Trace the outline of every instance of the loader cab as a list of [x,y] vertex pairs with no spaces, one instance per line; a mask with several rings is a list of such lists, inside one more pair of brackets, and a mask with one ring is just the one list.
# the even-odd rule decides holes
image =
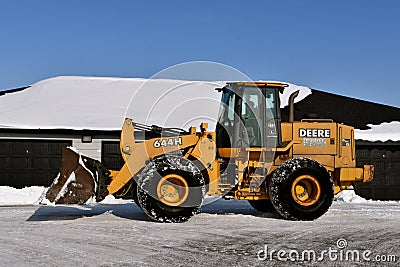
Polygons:
[[233,83],[228,83],[225,87],[217,89],[222,92],[220,111],[216,130],[217,136],[217,148],[241,148],[245,147],[256,148],[266,147],[273,148],[281,145],[281,129],[280,125],[281,121],[279,92],[283,90],[287,85],[278,83],[252,82],[237,82]]

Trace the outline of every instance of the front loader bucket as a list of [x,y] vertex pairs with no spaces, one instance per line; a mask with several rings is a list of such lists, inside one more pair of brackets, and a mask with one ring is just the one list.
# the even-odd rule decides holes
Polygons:
[[[56,177],[46,194],[46,199],[56,204],[85,204],[91,197],[96,196],[96,201],[102,200],[107,194],[107,190],[105,186],[106,180],[109,176],[109,171],[104,168],[98,161],[81,155],[70,148],[62,148],[62,155],[60,172],[58,177]],[[97,184],[100,179],[101,185]]]

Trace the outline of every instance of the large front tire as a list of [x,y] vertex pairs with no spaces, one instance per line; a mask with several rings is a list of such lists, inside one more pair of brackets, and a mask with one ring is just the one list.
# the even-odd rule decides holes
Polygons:
[[202,203],[205,193],[205,181],[199,169],[188,159],[173,155],[166,155],[151,162],[144,168],[138,180],[137,195],[139,205],[146,214],[153,220],[160,222],[173,222],[171,223],[185,222],[197,212]]
[[283,163],[273,174],[269,188],[272,204],[281,216],[287,219],[296,220],[314,220],[326,213],[332,203],[334,194],[334,185],[331,177],[326,168],[314,160],[307,158],[294,158]]
[[137,190],[138,186],[137,183],[133,177],[132,186],[132,198],[137,206],[140,208],[139,202],[137,194]]

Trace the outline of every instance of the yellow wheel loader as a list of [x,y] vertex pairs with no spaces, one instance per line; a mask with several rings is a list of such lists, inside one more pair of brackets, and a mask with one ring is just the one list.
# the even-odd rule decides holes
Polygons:
[[[124,121],[120,141],[120,150],[125,163],[119,171],[108,170],[99,162],[82,155],[70,148],[64,148],[60,173],[47,192],[46,198],[52,202],[63,204],[73,203],[82,204],[92,197],[99,201],[109,194],[120,197],[130,193],[137,204],[151,219],[161,222],[184,222],[197,212],[203,201],[204,195],[221,196],[225,199],[246,200],[256,209],[262,212],[278,212],[283,218],[295,220],[313,220],[324,214],[332,204],[334,195],[357,182],[368,182],[372,180],[374,169],[372,165],[364,165],[362,169],[356,167],[354,128],[325,119],[304,119],[300,121],[294,121],[294,100],[299,92],[294,92],[289,99],[289,118],[286,122],[281,121],[280,99],[279,94],[285,90],[286,84],[265,82],[232,82],[217,90],[222,94],[220,113],[215,131],[207,131],[208,123],[202,123],[198,131],[193,127],[187,130],[157,127],[139,124],[128,118]],[[144,131],[151,138],[135,143],[134,130]]]

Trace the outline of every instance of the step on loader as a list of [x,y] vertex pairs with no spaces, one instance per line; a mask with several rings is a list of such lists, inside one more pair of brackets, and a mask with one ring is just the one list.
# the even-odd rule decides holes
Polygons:
[[[294,100],[298,93],[294,92],[289,99],[289,119],[282,122],[279,96],[285,89],[287,84],[264,82],[233,82],[217,89],[221,94],[221,106],[217,125],[215,131],[208,131],[208,123],[202,123],[197,131],[196,126],[185,130],[143,125],[136,123],[130,118],[125,119],[122,129],[120,141],[120,150],[125,163],[121,169],[116,171],[106,169],[100,162],[81,155],[71,147],[63,149],[60,175],[55,179],[45,196],[48,200],[57,204],[82,204],[93,198],[100,202],[109,194],[119,197],[130,194],[136,203],[151,219],[161,222],[184,222],[197,212],[203,201],[205,195],[220,196],[226,199],[247,200],[251,206],[261,212],[277,212],[284,218],[294,220],[314,220],[323,215],[331,206],[334,195],[358,182],[368,182],[372,180],[374,168],[371,164],[357,169],[353,127],[334,122],[329,119],[304,119],[300,121],[294,121]],[[134,130],[144,131],[149,138],[139,142],[134,139]]]

